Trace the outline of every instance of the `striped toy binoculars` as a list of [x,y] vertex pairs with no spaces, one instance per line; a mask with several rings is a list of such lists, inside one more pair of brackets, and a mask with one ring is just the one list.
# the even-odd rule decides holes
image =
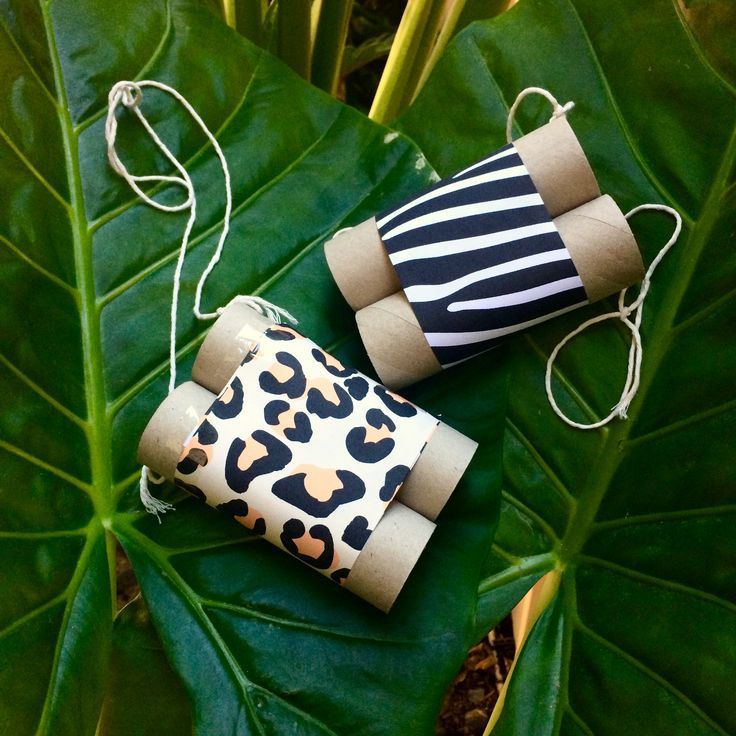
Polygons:
[[609,195],[603,196],[582,148],[564,114],[403,203],[337,235],[324,245],[328,265],[342,294],[354,310],[362,341],[380,379],[391,388],[404,387],[492,348],[506,336],[615,293],[643,279],[643,261],[627,220]]
[[139,447],[139,462],[212,506],[225,511],[238,522],[383,611],[389,611],[435,529],[434,521],[466,470],[477,447],[476,443],[371,379],[347,367],[292,328],[272,321],[242,303],[232,302],[210,330],[195,360],[191,381],[178,386],[159,407],[144,430]]

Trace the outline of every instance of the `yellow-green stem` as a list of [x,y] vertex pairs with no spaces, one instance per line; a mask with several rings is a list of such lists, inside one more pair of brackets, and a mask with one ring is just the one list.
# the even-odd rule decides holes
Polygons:
[[414,56],[421,44],[425,27],[437,0],[409,0],[406,7],[393,44],[368,117],[377,122],[385,124],[395,119],[401,110],[402,101],[407,93],[407,88],[411,75]]

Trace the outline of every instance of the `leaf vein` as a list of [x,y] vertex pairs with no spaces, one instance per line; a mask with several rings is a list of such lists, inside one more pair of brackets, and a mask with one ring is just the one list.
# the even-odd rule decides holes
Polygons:
[[680,690],[642,661],[607,638],[589,627],[578,619],[575,626],[578,631],[592,639],[637,669],[670,694],[690,711],[722,736],[728,736],[727,732],[709,716],[702,709]]
[[6,131],[0,125],[0,137],[33,177],[59,202],[68,210],[70,206],[69,201],[65,199],[57,189],[51,184],[12,140]]
[[587,554],[581,554],[578,559],[582,562],[607,569],[613,572],[640,582],[693,597],[718,606],[736,615],[736,604],[712,593],[681,583],[639,571],[611,561]]
[[667,522],[676,522],[684,519],[723,515],[736,513],[736,505],[723,505],[721,506],[704,507],[698,508],[627,516],[603,521],[595,522],[593,526],[595,532],[640,524]]
[[78,478],[50,463],[41,459],[26,451],[4,440],[0,439],[0,449],[16,456],[52,474],[88,494],[92,493],[90,484]]
[[[273,624],[306,632],[311,634],[343,639],[351,641],[366,643],[381,643],[402,645],[407,644],[416,644],[418,639],[383,639],[375,637],[363,636],[337,630],[331,630],[305,622],[287,619],[283,617],[265,613],[252,607],[204,598],[201,598],[202,604],[205,608],[209,607],[242,616],[258,619]],[[426,637],[421,640],[426,641]]]
[[86,429],[88,425],[86,421],[80,417],[48,393],[31,379],[1,352],[0,354],[0,364],[4,365],[7,369],[50,406],[65,417],[81,428]]

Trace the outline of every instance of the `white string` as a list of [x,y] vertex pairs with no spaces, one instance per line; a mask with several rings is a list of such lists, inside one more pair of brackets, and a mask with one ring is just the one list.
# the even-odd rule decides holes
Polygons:
[[543,96],[549,101],[553,108],[553,113],[549,122],[559,117],[563,116],[574,107],[575,103],[573,101],[569,101],[563,105],[546,89],[538,87],[528,87],[520,92],[509,110],[506,129],[506,137],[507,143],[513,142],[513,126],[516,113],[523,100],[528,96],[532,94],[537,94]]
[[[105,127],[108,159],[111,166],[146,204],[165,212],[179,212],[189,209],[189,214],[180,245],[174,274],[170,318],[169,361],[169,377],[168,392],[172,393],[176,384],[176,337],[178,305],[182,271],[190,236],[197,216],[197,200],[191,177],[184,166],[160,138],[140,109],[143,87],[155,88],[172,96],[180,103],[199,126],[211,144],[219,160],[224,179],[226,199],[222,230],[215,250],[197,283],[192,314],[199,320],[216,319],[226,307],[222,307],[213,312],[202,313],[201,308],[202,290],[210,274],[219,261],[229,232],[232,209],[231,179],[226,159],[218,141],[193,107],[176,89],[155,80],[143,80],[138,82],[119,81],[111,89],[108,96],[108,109]],[[115,148],[118,124],[115,112],[121,103],[134,113],[154,143],[180,175],[132,175],[119,157]],[[183,202],[173,205],[161,204],[139,188],[141,183],[166,183],[183,187],[187,196]],[[154,476],[148,467],[142,467],[140,483],[140,495],[142,503],[148,512],[158,515],[172,509],[172,505],[152,497],[148,487],[148,482],[159,483],[164,480]],[[262,314],[277,322],[285,319],[296,324],[296,319],[285,310],[259,297],[240,295],[231,300],[245,303]]]
[[[677,211],[665,205],[651,204],[637,206],[625,215],[627,219],[644,210],[653,210],[665,212],[674,218],[676,223],[673,233],[652,262],[646,272],[636,299],[629,305],[625,305],[626,288],[621,291],[618,298],[618,310],[600,315],[587,320],[561,340],[552,352],[547,362],[545,381],[546,394],[552,408],[561,419],[572,427],[580,429],[597,429],[607,424],[617,417],[626,420],[628,409],[639,388],[643,349],[640,328],[643,304],[649,290],[653,273],[661,261],[677,240],[682,228],[682,219]],[[552,392],[551,379],[554,362],[564,346],[587,328],[609,319],[619,319],[631,333],[632,339],[630,346],[626,379],[620,399],[613,407],[609,415],[597,422],[585,424],[571,420],[559,407]]]

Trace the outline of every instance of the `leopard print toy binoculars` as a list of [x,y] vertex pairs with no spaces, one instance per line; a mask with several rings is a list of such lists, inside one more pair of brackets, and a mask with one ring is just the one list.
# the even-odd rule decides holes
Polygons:
[[563,115],[404,203],[335,236],[325,247],[328,265],[344,297],[355,311],[360,334],[374,367],[386,386],[400,388],[494,347],[504,337],[575,308],[601,299],[642,280],[644,269],[638,246],[623,214],[609,196],[601,196],[597,181],[577,138]]
[[216,508],[380,609],[388,612],[435,529],[435,519],[459,481],[476,450],[477,444],[376,382],[347,367],[293,329],[273,322],[237,301],[226,308],[205,339],[193,366],[193,381],[182,384],[161,404],[144,431],[139,447],[140,462]]

